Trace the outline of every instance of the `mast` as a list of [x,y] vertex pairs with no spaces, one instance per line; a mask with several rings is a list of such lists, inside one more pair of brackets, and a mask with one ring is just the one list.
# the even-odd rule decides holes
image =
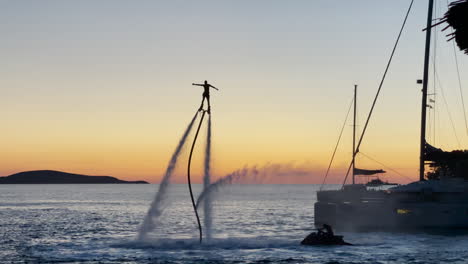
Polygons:
[[426,138],[426,120],[427,98],[428,77],[429,71],[430,44],[431,37],[431,33],[432,29],[431,28],[432,20],[433,6],[434,0],[429,0],[428,13],[426,31],[425,53],[424,64],[424,70],[423,83],[422,94],[421,117],[421,124],[420,147],[420,162],[419,166],[420,176],[420,181],[424,180],[425,170],[424,166],[425,162],[425,157],[424,152],[426,141],[425,136]]
[[352,154],[353,152],[352,161],[352,184],[355,184],[355,157],[357,153],[355,145],[356,137],[356,108],[357,104],[356,100],[357,96],[357,85],[354,85],[354,105],[353,130],[353,149]]

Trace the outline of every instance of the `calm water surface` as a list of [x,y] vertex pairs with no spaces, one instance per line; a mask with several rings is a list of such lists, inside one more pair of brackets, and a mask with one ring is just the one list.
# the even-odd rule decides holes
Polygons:
[[[200,245],[198,241],[198,231],[185,185],[172,185],[169,191],[169,203],[156,230],[151,235],[151,241],[145,243],[134,241],[138,230],[159,185],[0,185],[0,262],[56,263],[189,263],[193,262],[214,263],[442,263],[468,263],[468,235],[416,233],[412,234],[375,232],[369,233],[343,233],[345,239],[356,246],[308,247],[298,244],[313,228],[313,205],[315,201],[317,185],[235,185],[227,187],[220,191],[214,201],[214,238]],[[196,194],[201,186],[195,186]]]

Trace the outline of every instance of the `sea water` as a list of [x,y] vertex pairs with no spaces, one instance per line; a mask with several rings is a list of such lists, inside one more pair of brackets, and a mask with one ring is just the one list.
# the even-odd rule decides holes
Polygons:
[[[130,185],[104,184],[100,185],[0,185],[0,263],[22,262],[35,263],[189,263],[197,262],[210,263],[442,263],[466,263],[468,259],[468,235],[454,232],[438,233],[388,233],[384,232],[342,233],[353,246],[328,246],[310,247],[300,245],[300,241],[313,230],[313,205],[316,199],[317,185],[230,185],[219,191],[213,198],[213,231],[211,240],[198,244],[198,232],[186,185],[170,185],[168,201],[158,225],[145,242],[136,241],[138,231],[157,189],[158,185]],[[199,193],[202,185],[194,185],[195,193]]]

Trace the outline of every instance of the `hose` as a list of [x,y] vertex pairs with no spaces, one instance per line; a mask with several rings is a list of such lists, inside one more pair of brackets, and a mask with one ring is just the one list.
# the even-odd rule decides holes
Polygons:
[[194,139],[192,144],[188,161],[187,175],[188,179],[188,186],[194,211],[197,221],[199,229],[199,242],[202,243],[202,228],[196,205],[193,194],[191,183],[191,174],[190,176],[191,161],[193,152],[197,139],[201,126],[203,122],[206,111],[202,109],[202,116],[199,123]]

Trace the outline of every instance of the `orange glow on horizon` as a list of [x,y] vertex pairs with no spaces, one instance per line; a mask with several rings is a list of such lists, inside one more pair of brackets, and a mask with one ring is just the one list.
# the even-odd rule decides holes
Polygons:
[[[86,2],[68,1],[58,4],[46,4],[39,1],[33,5],[20,1],[9,1],[8,8],[0,9],[5,22],[0,32],[7,39],[0,45],[2,101],[0,119],[0,175],[4,176],[23,171],[44,169],[91,175],[108,175],[127,180],[145,180],[155,184],[159,182],[186,126],[198,109],[203,90],[192,85],[206,79],[220,90],[211,92],[213,126],[212,163],[214,179],[241,168],[279,164],[300,174],[281,172],[281,176],[267,175],[262,183],[321,183],[342,126],[345,128],[328,183],[341,183],[351,158],[351,121],[343,119],[353,97],[354,84],[358,84],[357,131],[360,136],[376,92],[395,37],[393,33],[400,25],[402,4],[398,1],[341,1],[342,9],[332,1],[299,1],[292,5],[282,1],[267,5],[262,1],[218,1],[216,5],[207,2],[190,4],[181,9],[178,1],[146,1],[146,11],[125,1],[112,3],[116,10],[134,10],[130,12],[108,12],[109,6],[105,1]],[[357,158],[358,168],[386,169],[383,179],[404,183],[417,178],[419,147],[421,88],[415,81],[422,74],[424,34],[421,30],[426,20],[426,3],[416,2],[383,87]],[[444,85],[444,99],[432,97],[437,103],[428,112],[427,141],[445,150],[468,148],[468,137],[464,128],[465,118],[461,110],[458,78],[453,63],[453,43],[437,37],[437,80],[430,79],[431,94],[441,94]],[[193,170],[194,182],[201,182],[204,143],[206,132],[206,122],[196,147]],[[185,183],[187,151],[191,143],[192,132],[173,181]],[[459,72],[467,72],[468,56],[458,56]],[[374,10],[393,10],[384,16]],[[331,22],[314,27],[320,21]],[[448,105],[453,114],[448,118]]]

